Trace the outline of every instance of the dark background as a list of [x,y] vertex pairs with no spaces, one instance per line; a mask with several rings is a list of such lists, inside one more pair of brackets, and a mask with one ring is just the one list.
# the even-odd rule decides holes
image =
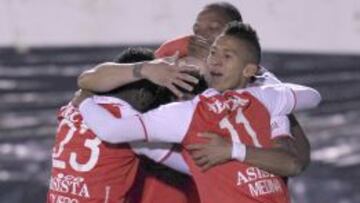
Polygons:
[[[76,89],[76,77],[84,70],[92,67],[99,62],[110,60],[125,47],[120,47],[56,48],[45,48],[31,49],[24,53],[19,53],[11,48],[0,48],[0,55],[0,202],[9,203],[35,203],[44,202],[47,190],[49,176],[51,147],[54,139],[56,122],[56,110],[61,106],[67,103]],[[360,56],[342,55],[298,54],[278,53],[271,53],[263,54],[263,65],[270,69],[284,81],[299,83],[316,88],[322,95],[323,101],[317,109],[297,114],[312,144],[312,164],[301,176],[291,179],[290,185],[294,202],[299,203],[313,203],[317,202],[342,203],[360,202],[360,136]]]

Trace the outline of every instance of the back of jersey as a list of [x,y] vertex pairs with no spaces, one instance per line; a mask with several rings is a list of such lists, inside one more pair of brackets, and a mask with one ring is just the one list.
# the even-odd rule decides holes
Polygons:
[[[198,133],[209,131],[219,134],[232,141],[262,148],[267,148],[271,146],[271,137],[270,116],[266,108],[253,96],[246,92],[241,93],[233,92],[229,92],[222,96],[217,95],[214,97],[202,98],[198,105],[188,132],[184,141],[183,145],[206,142],[203,138],[197,136]],[[249,203],[256,202],[267,202],[286,203],[290,202],[287,188],[281,177],[276,176],[270,173],[253,166],[237,161],[230,161],[224,164],[216,166],[203,173],[192,159],[188,152],[184,152],[185,159],[189,166],[199,191],[201,202],[208,203],[232,203],[245,202]]]
[[[105,143],[98,139],[94,133],[83,123],[82,117],[76,108],[70,104],[60,109],[58,116],[60,122],[58,127],[52,154],[52,167],[50,183],[47,203],[66,202],[79,202],[84,203],[97,202],[123,202],[126,194],[133,183],[137,172],[139,161],[127,144],[116,145]],[[114,115],[120,117],[123,112],[118,105],[105,104],[104,107]]]

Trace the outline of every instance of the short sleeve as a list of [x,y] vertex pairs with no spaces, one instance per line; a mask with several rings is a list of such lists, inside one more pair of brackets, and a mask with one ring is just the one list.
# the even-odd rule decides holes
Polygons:
[[262,68],[266,70],[260,75],[255,76],[255,78],[254,85],[258,86],[263,85],[268,85],[281,84],[282,82],[272,73],[268,71],[264,68]]
[[264,86],[252,87],[247,88],[244,90],[250,93],[260,101],[268,110],[271,116],[287,115],[288,114],[292,111],[295,105],[295,98],[294,94],[291,89],[291,88],[284,85],[262,85]]
[[280,137],[286,136],[291,137],[290,127],[290,123],[288,117],[286,116],[277,116],[271,118],[271,139],[274,139]]

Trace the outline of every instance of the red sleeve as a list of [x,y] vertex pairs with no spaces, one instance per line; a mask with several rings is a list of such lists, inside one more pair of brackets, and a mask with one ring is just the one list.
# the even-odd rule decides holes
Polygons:
[[188,46],[191,34],[186,36],[179,37],[165,42],[155,51],[155,57],[158,58],[166,57],[171,56],[177,52],[175,51],[179,51],[179,56],[180,58],[186,56],[188,52]]
[[111,114],[117,118],[123,117],[122,116],[121,109],[119,105],[109,104],[99,104],[103,107],[108,110]]

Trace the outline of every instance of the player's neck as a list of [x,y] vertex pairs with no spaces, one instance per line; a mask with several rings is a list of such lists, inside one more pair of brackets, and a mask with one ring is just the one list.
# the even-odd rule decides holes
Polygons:
[[234,88],[232,89],[234,90],[246,88],[249,82],[249,79],[243,79],[245,80],[241,80],[238,85]]

